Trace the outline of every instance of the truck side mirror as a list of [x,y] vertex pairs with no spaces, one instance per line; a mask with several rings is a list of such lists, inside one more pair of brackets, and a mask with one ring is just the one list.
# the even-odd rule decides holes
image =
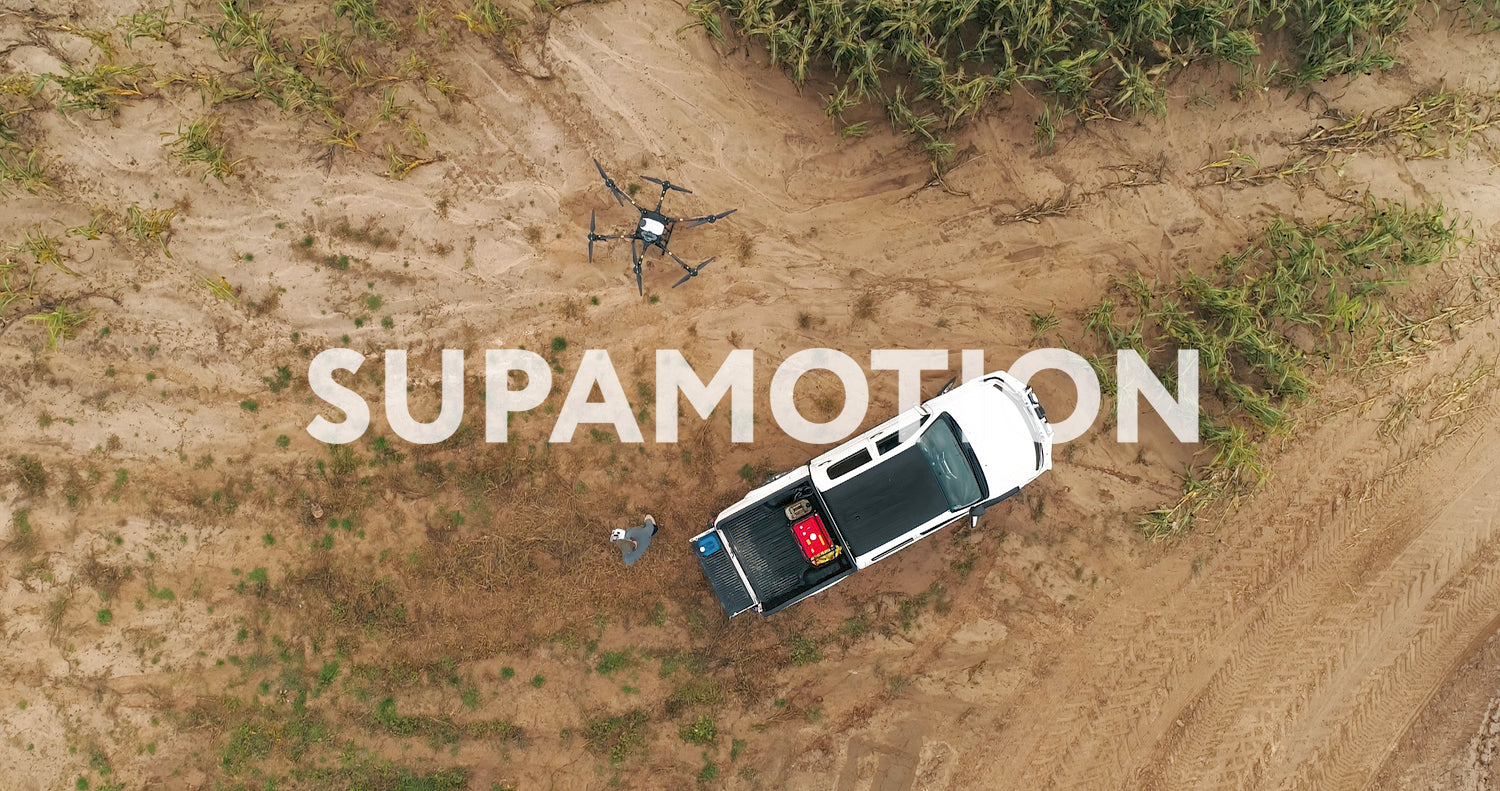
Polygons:
[[986,511],[985,507],[981,505],[977,505],[970,509],[969,514],[971,518],[971,527],[977,526],[977,524],[980,518]]

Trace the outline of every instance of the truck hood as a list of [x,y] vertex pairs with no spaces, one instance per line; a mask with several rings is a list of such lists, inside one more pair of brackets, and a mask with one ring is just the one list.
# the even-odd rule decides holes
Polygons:
[[997,497],[1029,482],[1051,466],[1051,427],[1041,419],[1024,386],[1007,374],[990,374],[966,387],[958,388],[928,402],[929,409],[948,412],[961,428],[985,475],[989,498]]

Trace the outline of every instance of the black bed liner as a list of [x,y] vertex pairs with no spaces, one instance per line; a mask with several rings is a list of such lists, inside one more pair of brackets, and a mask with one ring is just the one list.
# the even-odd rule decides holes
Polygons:
[[732,617],[750,609],[755,603],[735,567],[729,553],[722,548],[712,553],[699,552],[700,563],[709,581],[727,616]]
[[[768,615],[832,584],[854,570],[853,559],[848,551],[842,552],[838,558],[822,566],[812,566],[797,543],[784,510],[786,506],[801,499],[807,499],[815,512],[822,516],[836,543],[843,544],[823,502],[809,480],[804,480],[773,493],[757,503],[720,521],[717,526],[737,559],[761,606],[761,613]],[[731,603],[721,594],[721,602],[730,613]]]

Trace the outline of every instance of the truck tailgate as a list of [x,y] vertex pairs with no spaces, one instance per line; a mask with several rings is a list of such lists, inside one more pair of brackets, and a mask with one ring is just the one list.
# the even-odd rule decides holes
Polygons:
[[712,586],[717,597],[727,616],[732,617],[754,606],[754,600],[736,568],[721,534],[715,528],[699,535],[692,540],[701,565]]

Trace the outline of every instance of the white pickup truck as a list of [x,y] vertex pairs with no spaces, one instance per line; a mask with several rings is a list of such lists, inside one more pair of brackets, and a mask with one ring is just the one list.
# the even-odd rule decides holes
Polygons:
[[824,590],[852,574],[961,519],[977,520],[986,508],[1013,496],[1052,465],[1052,428],[1032,390],[1007,373],[996,371],[952,388],[749,492],[743,499],[721,512],[706,531],[691,539],[702,566],[726,614],[732,617],[753,608],[765,617]]

